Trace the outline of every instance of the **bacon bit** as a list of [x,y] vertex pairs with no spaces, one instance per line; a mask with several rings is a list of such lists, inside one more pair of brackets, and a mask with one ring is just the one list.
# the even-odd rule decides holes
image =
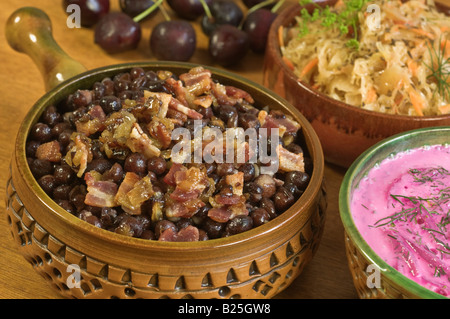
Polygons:
[[97,133],[105,128],[105,124],[106,116],[103,110],[100,105],[95,105],[87,113],[90,119],[86,121],[80,120],[76,121],[75,123],[77,131],[87,136]]
[[[150,198],[154,193],[151,181],[150,175],[147,175],[139,180],[127,194],[127,197],[131,206],[132,211],[137,214],[141,214],[141,205],[145,202],[150,199]],[[123,203],[122,206],[123,208]]]
[[228,210],[231,211],[231,215],[229,219],[232,219],[236,217],[236,216],[245,215],[245,216],[249,214],[249,211],[247,210],[247,206],[245,202],[246,200],[245,196],[241,196],[241,201],[236,204],[228,206]]
[[136,174],[132,172],[127,172],[124,179],[119,188],[115,197],[116,204],[121,206],[124,211],[132,215],[137,215],[141,214],[141,205],[151,197],[154,193],[150,177],[149,175],[141,178]]
[[247,92],[241,89],[237,88],[233,86],[225,86],[225,90],[226,94],[229,98],[233,99],[240,103],[244,100],[249,103],[252,104],[254,103],[254,100],[251,95]]
[[187,168],[181,164],[177,163],[172,163],[168,173],[164,176],[163,181],[167,184],[171,186],[176,186],[175,175],[176,172],[180,171],[187,170]]
[[143,154],[147,158],[158,157],[160,154],[160,150],[155,146],[150,138],[144,132],[138,123],[133,123],[133,127],[129,136],[126,142],[126,144],[132,152],[139,152]]
[[90,90],[78,90],[78,94],[79,93],[84,97],[86,101],[86,105],[90,104],[92,101],[93,94],[92,93]]
[[90,146],[90,140],[86,136],[79,134],[74,133],[77,135],[71,137],[75,141],[75,145],[69,150],[64,158],[67,164],[71,166],[74,170],[78,169],[77,176],[80,177],[83,175],[88,163],[92,161],[93,157]]
[[219,204],[224,205],[234,205],[240,202],[241,198],[242,197],[236,194],[233,194],[230,196],[222,194],[218,194],[214,196],[214,200]]
[[186,202],[186,201],[198,198],[199,194],[197,191],[183,191],[178,188],[177,188],[169,195],[171,196],[169,197],[178,202]]
[[167,217],[172,218],[176,218],[180,217],[185,218],[189,218],[195,215],[198,211],[198,210],[206,205],[201,199],[197,198],[193,198],[183,202],[179,202],[174,200],[166,202],[166,208],[165,213]]
[[295,171],[299,171],[304,172],[304,164],[303,153],[296,154],[289,151],[284,148],[280,145],[278,145],[276,149],[278,155],[279,163],[279,169],[286,172]]
[[224,206],[224,207],[211,208],[208,212],[208,217],[215,221],[220,223],[224,223],[228,221],[229,220],[232,213],[231,211],[227,209],[228,208]]
[[185,84],[186,91],[190,94],[194,96],[198,96],[207,93],[211,88],[212,79],[211,78],[212,72],[200,66],[192,69],[187,73],[181,74],[179,77]]
[[140,180],[140,176],[132,172],[127,172],[124,178],[124,179],[120,185],[115,197],[115,201],[119,206],[123,203],[127,203],[128,202],[127,197],[127,193],[131,191],[136,183]]
[[176,232],[171,228],[169,228],[163,231],[160,236],[158,240],[160,241],[177,242],[189,242],[198,241],[199,239],[199,229],[194,226],[190,225],[188,226],[183,228],[177,232]]
[[196,98],[193,100],[193,104],[200,106],[204,108],[207,108],[211,106],[213,101],[211,96],[209,95],[203,95],[205,96],[200,96]]
[[242,90],[232,86],[226,86],[219,83],[213,83],[212,87],[212,91],[213,96],[217,99],[218,103],[222,105],[228,105],[233,106],[238,103],[242,103],[245,99],[248,103],[253,103],[253,98],[246,92]]
[[51,162],[60,162],[62,155],[60,150],[61,148],[59,142],[55,140],[56,141],[52,141],[42,144],[37,148],[36,153],[36,157],[39,159],[43,160],[47,160]]
[[269,136],[271,133],[271,129],[279,128],[277,129],[279,129],[278,133],[280,137],[283,137],[286,131],[287,130],[285,126],[281,124],[279,120],[272,117],[272,116],[269,115],[265,117],[265,121],[261,126],[261,128],[266,128],[267,130],[267,135]]
[[212,207],[208,212],[208,216],[212,219],[218,222],[226,222],[231,219],[238,215],[248,215],[248,211],[245,204],[246,198],[243,194],[244,175],[243,172],[238,172],[238,173],[227,175],[225,179],[226,184],[232,186],[233,190],[233,195],[227,196],[220,194],[209,198],[209,201]]
[[240,196],[243,195],[244,177],[244,173],[242,172],[236,172],[238,173],[227,175],[225,178],[225,183],[228,185],[232,186],[233,192],[233,194]]
[[116,205],[115,197],[118,189],[117,184],[111,181],[106,181],[98,180],[101,178],[100,174],[95,171],[91,171],[86,173],[84,178],[86,182],[87,188],[87,192],[84,203],[91,206],[98,207],[115,207]]
[[299,123],[289,118],[288,116],[284,117],[276,117],[272,111],[269,115],[266,111],[261,110],[258,114],[258,119],[262,128],[267,128],[267,134],[270,135],[270,129],[275,128],[279,128],[279,136],[282,137],[286,132],[296,134],[301,127]]
[[210,78],[212,74],[211,71],[201,66],[198,66],[191,69],[186,73],[180,75],[179,78],[184,82],[186,86],[190,86],[198,82],[198,77],[202,78],[206,76]]
[[208,217],[217,222],[224,223],[235,217],[239,215],[248,215],[248,211],[245,204],[245,196],[241,196],[239,202],[235,204],[231,205],[227,205],[216,207],[211,208],[208,212]]
[[[165,80],[164,85],[168,92],[172,93],[179,102],[183,105],[187,107],[188,105],[187,92],[184,86],[183,85],[182,81],[178,80],[176,80],[172,77]],[[170,104],[169,102],[169,106],[170,108]]]
[[174,128],[174,123],[168,119],[160,118],[155,116],[147,126],[148,131],[151,136],[161,143],[161,149],[165,149],[169,147],[172,141],[171,135]]
[[169,195],[171,201],[167,203],[166,212],[166,216],[171,217],[191,217],[202,207],[206,205],[199,197],[210,183],[208,178],[205,172],[196,167],[187,168],[180,164],[174,163],[167,174],[163,179],[168,185],[175,186],[175,190]]
[[206,173],[198,168],[196,167],[192,167],[187,170],[180,170],[174,173],[175,182],[176,184],[176,188],[183,192],[197,192],[199,196],[203,191],[209,184]]
[[188,119],[186,115],[178,111],[173,109],[169,109],[167,113],[167,118],[172,121],[173,124],[174,122],[174,125],[178,125],[182,126],[187,120]]
[[100,105],[94,105],[88,112],[88,113],[92,118],[93,119],[97,119],[102,123],[106,120],[106,116],[104,112],[104,111]]
[[203,117],[203,115],[197,112],[196,111],[185,106],[176,98],[172,98],[170,103],[169,104],[169,108],[173,109],[180,112],[184,114],[189,118],[196,119],[202,119]]
[[166,117],[170,101],[171,101],[172,97],[170,94],[161,92],[153,92],[145,90],[144,91],[144,98],[147,99],[151,98],[155,98],[161,102],[162,103],[158,112],[156,116],[161,117],[159,118],[164,118]]

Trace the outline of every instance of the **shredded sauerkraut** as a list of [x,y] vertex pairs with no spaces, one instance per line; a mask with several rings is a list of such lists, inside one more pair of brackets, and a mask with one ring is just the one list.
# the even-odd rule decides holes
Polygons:
[[[382,0],[374,0],[367,3],[362,11],[358,13],[357,33],[359,44],[358,50],[348,46],[349,34],[344,34],[337,28],[325,29],[320,21],[308,22],[308,34],[300,34],[301,17],[297,16],[297,25],[280,31],[283,39],[280,44],[283,58],[291,67],[300,80],[310,84],[314,88],[337,100],[366,109],[385,113],[418,116],[430,116],[450,113],[450,40],[450,18],[437,11],[433,0],[394,1]],[[339,0],[331,10],[338,13],[345,5],[345,1]],[[379,10],[375,14],[366,9],[368,5],[376,5]]]

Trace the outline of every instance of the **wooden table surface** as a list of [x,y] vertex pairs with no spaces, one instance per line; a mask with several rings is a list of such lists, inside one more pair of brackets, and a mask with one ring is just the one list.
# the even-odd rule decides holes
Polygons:
[[[164,18],[160,13],[151,20],[142,22],[143,35],[139,48],[130,52],[109,56],[93,43],[93,29],[75,28],[68,28],[66,22],[67,17],[62,6],[62,1],[48,0],[33,1],[29,0],[3,0],[0,15],[0,177],[0,192],[4,196],[10,161],[13,150],[15,137],[20,123],[27,112],[45,91],[41,75],[28,56],[17,52],[10,48],[5,38],[5,22],[11,13],[22,6],[33,6],[43,9],[49,16],[52,22],[54,37],[64,51],[80,62],[88,69],[125,62],[153,60],[148,44],[151,26]],[[338,195],[340,184],[345,173],[345,169],[327,165],[325,172],[328,195],[328,206],[326,223],[322,241],[315,257],[305,268],[301,276],[294,281],[292,285],[278,295],[277,298],[290,299],[298,298],[307,299],[352,299],[357,298],[345,255],[343,229],[338,210]],[[6,221],[5,208],[5,200],[0,205],[0,299],[50,299],[61,298],[48,284],[17,251]],[[262,66],[263,56],[250,53],[240,64],[228,70],[243,75],[256,82],[262,83]],[[198,46],[196,53],[190,62],[213,65],[206,49],[207,38],[200,31],[198,23],[194,23],[197,33]],[[111,0],[112,10],[118,10],[118,1]],[[444,0],[449,4],[450,0]]]

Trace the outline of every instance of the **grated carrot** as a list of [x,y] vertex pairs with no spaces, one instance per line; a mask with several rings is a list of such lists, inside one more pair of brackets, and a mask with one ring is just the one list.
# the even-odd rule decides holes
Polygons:
[[289,69],[293,71],[295,68],[293,64],[287,57],[283,56],[282,59],[285,64],[286,64]]
[[418,69],[418,65],[414,60],[410,59],[409,60],[407,63],[408,68],[412,75],[412,76],[417,77]]
[[396,89],[399,90],[403,87],[405,82],[404,83],[404,78],[401,78],[399,82],[397,84]]
[[439,109],[441,113],[442,114],[446,114],[450,113],[450,104],[445,104],[447,105],[440,106]]
[[419,116],[423,116],[423,110],[425,107],[424,101],[418,92],[411,88],[410,87],[408,91],[411,102],[416,112]]
[[316,65],[317,67],[317,65],[319,61],[317,57],[307,63],[303,69],[300,74],[300,78],[304,78]]
[[366,99],[365,97],[365,102],[366,104],[370,104],[375,102],[377,98],[377,93],[374,87],[371,87],[367,92]]
[[413,32],[419,35],[424,36],[425,36],[431,39],[435,39],[435,35],[422,29],[408,26],[409,25],[401,24],[396,24],[397,29],[398,28],[402,28]]
[[279,26],[278,31],[278,39],[280,48],[284,47],[284,38],[283,34],[284,32],[284,28],[283,26]]
[[422,29],[412,28],[411,30],[417,34],[420,35],[425,36],[431,39],[435,39],[435,38],[434,34],[433,34]]
[[442,39],[440,44],[441,50],[441,51],[445,52],[445,54],[444,58],[447,59],[450,55],[450,42],[446,39]]

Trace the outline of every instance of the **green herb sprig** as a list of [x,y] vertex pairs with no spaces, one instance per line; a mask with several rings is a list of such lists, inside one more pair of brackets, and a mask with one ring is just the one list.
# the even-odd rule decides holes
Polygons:
[[441,46],[441,38],[439,41],[439,49],[437,49],[431,44],[427,44],[428,49],[431,59],[431,63],[429,64],[423,62],[424,64],[431,72],[427,79],[432,79],[436,81],[437,86],[434,95],[437,91],[441,97],[447,101],[450,101],[450,82],[449,84],[450,77],[450,57],[445,59],[446,53],[446,45]]
[[311,14],[306,8],[302,8],[300,13],[299,32],[299,36],[304,36],[310,33],[308,25],[310,22],[321,21],[321,25],[326,29],[335,28],[340,31],[341,34],[348,35],[351,28],[353,32],[353,38],[347,41],[347,46],[356,50],[359,50],[358,29],[358,14],[369,0],[350,0],[344,1],[345,6],[341,12],[333,12],[328,5],[324,7],[320,6],[312,0],[299,0],[299,4],[302,6],[313,3],[315,6]]
[[[439,246],[438,250],[443,254],[450,254],[450,245],[446,234],[448,225],[450,225],[450,209],[444,210],[450,199],[450,187],[444,187],[430,197],[408,196],[393,194],[389,195],[395,202],[400,204],[400,210],[375,222],[371,227],[377,228],[382,227],[395,227],[397,223],[406,223],[417,222],[417,218],[427,218],[432,215],[436,215],[441,218],[436,224],[436,228],[422,226],[423,230],[427,231]],[[414,182],[420,184],[426,183],[430,185],[443,186],[443,183],[439,179],[450,175],[449,171],[442,167],[433,167],[425,169],[411,169],[407,172],[414,178]]]

